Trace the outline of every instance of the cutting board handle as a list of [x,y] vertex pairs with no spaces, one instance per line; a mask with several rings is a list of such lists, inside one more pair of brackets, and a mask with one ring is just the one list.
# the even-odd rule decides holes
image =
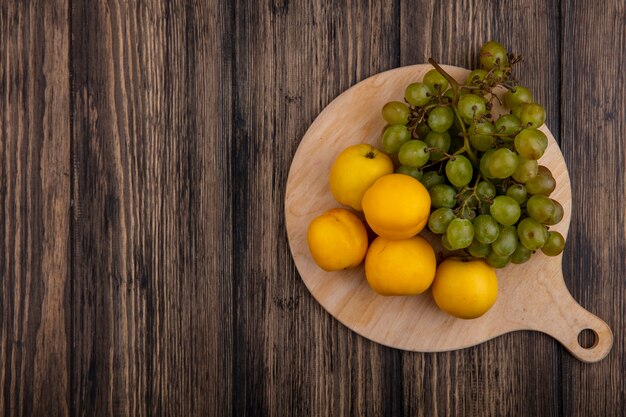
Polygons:
[[[613,343],[613,334],[607,323],[588,311],[575,301],[568,292],[562,291],[559,298],[552,306],[549,311],[540,322],[539,330],[548,334],[555,338],[579,360],[590,363],[599,361],[606,357],[610,351]],[[588,349],[580,345],[579,334],[585,330],[591,330],[596,338],[594,342]]]

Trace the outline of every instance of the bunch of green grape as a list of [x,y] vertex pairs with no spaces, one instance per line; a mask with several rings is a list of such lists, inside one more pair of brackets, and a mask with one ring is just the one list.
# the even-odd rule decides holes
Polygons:
[[[382,149],[396,159],[398,172],[415,177],[428,189],[431,199],[431,212],[428,222],[429,230],[440,235],[443,246],[450,251],[464,250],[469,257],[484,258],[492,267],[501,268],[512,262],[517,264],[527,262],[533,253],[539,249],[547,255],[556,256],[562,252],[565,243],[563,235],[548,228],[560,222],[563,216],[563,206],[549,196],[557,185],[549,168],[538,164],[548,145],[548,138],[539,128],[546,119],[545,109],[533,100],[532,91],[518,84],[511,74],[511,68],[522,58],[511,54],[498,42],[489,41],[480,50],[480,68],[472,71],[464,84],[460,84],[431,59],[434,68],[425,74],[422,81],[409,84],[405,91],[405,102],[393,101],[383,105],[382,114],[387,124],[382,133]],[[499,101],[493,89],[505,87],[504,103],[510,112],[494,119],[491,112],[494,102]]]

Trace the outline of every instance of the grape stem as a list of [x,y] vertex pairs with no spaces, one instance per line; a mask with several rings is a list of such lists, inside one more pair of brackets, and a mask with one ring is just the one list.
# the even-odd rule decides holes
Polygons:
[[435,161],[432,162],[423,166],[422,169],[423,170],[427,168],[429,168],[438,164],[440,164],[447,159],[447,157],[443,157],[441,160]]
[[500,85],[509,90],[513,92],[515,92],[516,85],[507,83],[500,83]]
[[494,133],[478,133],[481,135],[496,137],[502,137],[513,138],[517,135],[506,134]]
[[[455,211],[455,214],[463,213],[468,201],[473,197],[479,198],[476,196],[477,186],[481,179],[481,174],[478,174],[473,187],[469,188],[473,191],[472,192],[461,204]],[[460,195],[465,189],[458,194]]]
[[482,86],[480,85],[460,85],[459,87],[460,89],[475,90],[482,89]]
[[425,107],[424,108],[424,112],[428,112],[427,111],[432,109],[436,107],[442,107],[448,106],[448,104],[436,103],[434,104],[429,105]]
[[460,84],[437,63],[433,58],[429,58],[428,61],[449,83],[453,91],[453,100],[452,107],[462,130],[464,143],[463,147],[457,153],[466,152],[473,165],[477,166],[478,162],[477,158],[473,151],[472,151],[464,121],[462,119],[457,109],[459,94]]
[[441,67],[433,58],[429,58],[428,61],[449,83],[453,90],[454,96],[454,102],[456,103],[458,100],[458,89],[460,88],[460,84]]
[[466,129],[464,122],[461,117],[455,105],[453,109],[461,127],[464,143],[463,147],[459,150],[465,151],[472,162],[476,167],[478,164],[478,160],[471,148],[471,145],[469,141],[469,136]]
[[445,156],[434,162],[440,162],[447,159],[453,159],[456,154],[450,154],[443,150],[443,148],[437,147],[429,147],[431,148],[426,148],[425,151],[431,153],[440,151]]

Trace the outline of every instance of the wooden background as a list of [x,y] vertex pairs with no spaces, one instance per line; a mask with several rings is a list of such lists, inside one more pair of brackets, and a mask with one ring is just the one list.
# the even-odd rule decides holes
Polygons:
[[[626,9],[622,0],[406,1],[232,1],[0,0],[0,414],[6,416],[337,416],[619,416],[625,411],[626,217],[625,145],[626,123]],[[439,354],[408,353],[377,345],[347,330],[322,309],[308,293],[289,254],[283,211],[285,185],[290,162],[307,127],[333,98],[358,81],[383,70],[425,61],[429,57],[457,66],[475,65],[478,45],[493,37],[526,56],[521,77],[548,111],[548,125],[560,144],[570,170],[573,189],[572,224],[564,258],[566,281],[577,301],[611,325],[616,340],[610,356],[598,364],[582,364],[545,334],[526,332],[508,334],[471,349]]]

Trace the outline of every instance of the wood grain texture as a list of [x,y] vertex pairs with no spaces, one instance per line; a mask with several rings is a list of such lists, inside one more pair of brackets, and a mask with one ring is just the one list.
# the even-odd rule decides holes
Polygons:
[[[624,350],[625,282],[624,142],[626,111],[624,99],[625,13],[623,1],[505,1],[313,1],[176,0],[0,1],[0,366],[0,414],[7,416],[244,415],[464,416],[469,415],[620,416],[626,403]],[[474,64],[478,45],[492,36],[526,56],[523,79],[550,114],[547,124],[561,146],[571,174],[573,195],[572,225],[564,259],[565,281],[577,301],[612,325],[616,341],[609,357],[595,365],[581,364],[548,335],[519,331],[461,351],[432,354],[404,352],[372,343],[335,321],[308,293],[289,253],[283,209],[288,167],[307,128],[324,107],[348,87],[382,70],[423,62],[430,56],[441,62],[464,67]]]
[[69,46],[69,30],[67,1],[0,2],[0,297],[0,414],[7,416],[69,416],[70,311],[69,307],[70,179],[69,157],[70,141],[69,112],[70,108],[68,56]]
[[397,45],[397,6],[392,2],[305,2],[271,1],[252,7],[249,2],[239,0],[233,9],[235,49],[234,68],[236,87],[234,105],[237,128],[234,137],[235,198],[233,207],[236,225],[234,246],[239,249],[234,276],[235,329],[234,338],[234,392],[239,394],[233,408],[235,415],[313,415],[390,415],[399,410],[402,392],[394,390],[391,381],[399,377],[386,364],[398,361],[400,354],[356,336],[328,315],[311,297],[297,274],[289,252],[284,221],[284,192],[290,163],[300,139],[320,110],[340,92],[369,75],[399,65],[392,45]]
[[[597,366],[587,367],[572,361],[564,361],[562,370],[564,415],[622,416],[626,407],[626,352],[625,348],[626,286],[626,147],[626,77],[623,69],[626,64],[626,4],[622,2],[603,3],[574,1],[562,4],[562,18],[563,22],[561,110],[562,116],[562,148],[567,163],[577,168],[572,172],[573,215],[566,251],[571,255],[564,261],[564,270],[574,296],[587,308],[597,314],[605,317],[618,335],[611,355]],[[587,30],[576,30],[576,26],[584,22],[595,22]]]
[[75,204],[73,255],[73,309],[74,351],[72,365],[72,414],[77,416],[162,415],[229,415],[231,404],[231,290],[232,256],[229,164],[231,128],[230,103],[230,51],[226,37],[229,10],[224,3],[94,1],[73,3],[72,18],[74,42],[72,47]]

